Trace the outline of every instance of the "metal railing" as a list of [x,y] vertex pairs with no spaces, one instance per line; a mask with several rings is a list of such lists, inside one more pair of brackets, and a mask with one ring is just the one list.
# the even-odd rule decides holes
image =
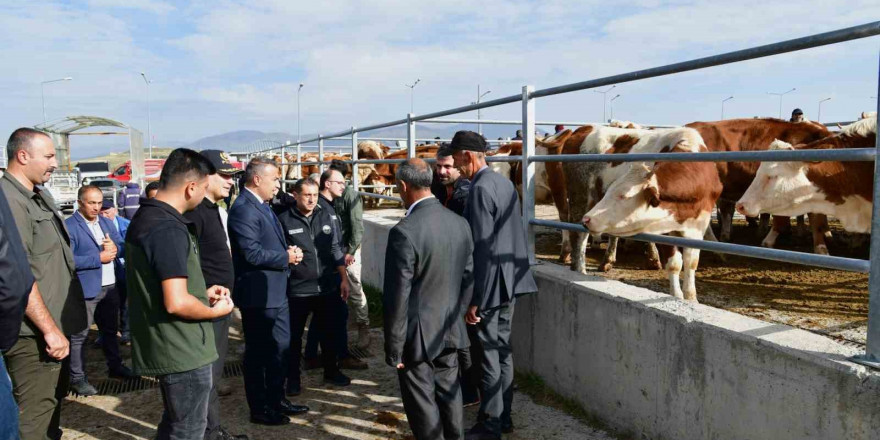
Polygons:
[[[673,161],[711,162],[746,161],[874,161],[880,152],[880,137],[873,148],[837,150],[725,152],[638,154],[614,155],[613,160],[604,154],[535,155],[535,125],[579,125],[575,123],[535,122],[535,99],[554,95],[697,70],[880,35],[880,21],[857,26],[658,67],[538,90],[531,86],[523,86],[522,93],[422,115],[408,114],[406,118],[358,128],[354,126],[340,132],[301,141],[298,145],[318,141],[319,145],[319,162],[323,162],[323,139],[350,137],[352,152],[352,176],[357,176],[357,164],[399,163],[404,160],[357,160],[358,133],[405,124],[407,128],[407,143],[408,157],[415,157],[415,123],[469,123],[522,125],[522,156],[494,157],[492,161],[521,162],[523,189],[523,223],[527,230],[530,258],[534,263],[535,225],[581,232],[589,232],[583,225],[535,219],[535,165],[539,162],[612,162]],[[630,239],[716,252],[869,274],[869,310],[866,353],[851,359],[856,362],[880,369],[880,167],[875,165],[870,260],[853,259],[673,237],[638,233]],[[518,102],[522,105],[522,121],[438,119],[446,116]],[[363,196],[395,200],[400,198],[371,193],[359,192]],[[357,190],[357,178],[352,182]]]

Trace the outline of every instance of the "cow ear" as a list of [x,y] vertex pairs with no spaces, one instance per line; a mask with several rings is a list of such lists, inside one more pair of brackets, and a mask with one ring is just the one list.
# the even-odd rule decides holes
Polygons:
[[648,203],[650,206],[655,208],[660,205],[660,192],[655,180],[651,179],[645,189]]

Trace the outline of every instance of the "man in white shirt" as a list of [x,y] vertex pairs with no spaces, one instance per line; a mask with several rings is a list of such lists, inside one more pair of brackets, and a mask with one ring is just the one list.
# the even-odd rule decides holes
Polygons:
[[[97,323],[102,339],[102,346],[107,362],[110,377],[129,378],[135,376],[122,362],[119,352],[119,345],[117,337],[119,318],[119,297],[117,289],[116,265],[121,265],[123,239],[111,221],[99,215],[103,201],[103,194],[99,187],[85,186],[78,191],[79,210],[65,221],[71,240],[71,247],[78,279],[82,286],[86,304],[89,328],[92,322]],[[88,382],[84,367],[85,360],[84,343],[88,335],[88,328],[79,333],[71,335],[70,388],[78,394],[85,396],[97,394],[97,389]]]

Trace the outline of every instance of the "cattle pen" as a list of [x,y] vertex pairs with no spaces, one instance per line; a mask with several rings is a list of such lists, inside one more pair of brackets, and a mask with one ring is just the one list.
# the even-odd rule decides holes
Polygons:
[[[865,351],[841,358],[840,351],[828,349],[833,355],[809,358],[822,349],[811,350],[783,338],[775,340],[763,339],[777,329],[754,328],[749,324],[723,324],[732,318],[697,309],[685,309],[685,304],[661,298],[616,293],[619,287],[588,279],[573,279],[561,269],[544,268],[538,286],[559,289],[561,304],[539,304],[535,298],[527,298],[521,333],[532,335],[530,341],[516,347],[525,351],[529,368],[540,373],[575,378],[590,391],[575,398],[617,427],[648,410],[656,414],[671,410],[646,409],[641,406],[669,404],[689,414],[672,421],[656,421],[633,430],[653,438],[879,438],[880,426],[880,375],[871,369],[880,369],[880,182],[880,167],[875,166],[869,260],[839,257],[650,234],[634,235],[627,239],[684,247],[724,254],[869,274],[868,326]],[[339,132],[274,147],[259,153],[300,148],[309,143],[318,142],[318,163],[322,164],[325,139],[351,139],[352,176],[357,176],[357,165],[401,163],[398,159],[359,160],[357,156],[359,133],[405,124],[407,157],[416,157],[416,124],[433,123],[520,124],[523,131],[521,156],[489,157],[489,161],[520,162],[522,171],[523,221],[527,230],[531,261],[535,264],[535,226],[589,233],[583,225],[535,218],[535,165],[540,162],[611,162],[605,154],[535,155],[536,125],[580,125],[580,123],[536,121],[535,102],[538,98],[708,68],[829,45],[880,35],[880,21],[858,26],[662,66],[538,90],[528,85],[518,94],[422,115],[408,114],[406,118],[362,127],[354,126]],[[594,307],[619,316],[599,317],[597,311],[580,320],[605,320],[617,329],[646,338],[642,326],[662,333],[654,342],[668,343],[682,350],[697,352],[702,362],[732,365],[707,367],[702,376],[689,378],[697,385],[655,378],[667,386],[698,390],[698,408],[687,402],[688,397],[650,392],[656,384],[640,388],[622,384],[610,388],[581,377],[575,366],[558,364],[572,358],[555,352],[557,364],[547,366],[535,353],[554,349],[542,346],[540,338],[548,333],[535,327],[551,325],[541,319],[550,318],[574,342],[582,325],[621,343],[620,335],[608,335],[587,322],[577,322],[579,306],[568,296],[583,289],[612,292],[613,299],[594,300]],[[875,140],[875,147],[834,150],[626,154],[613,157],[614,162],[704,162],[875,161],[880,151],[880,139]],[[771,370],[774,361],[766,360],[767,344],[784,353],[784,374],[761,376],[769,390],[752,390],[746,384],[750,370],[736,363],[750,364],[741,359],[745,335],[754,338],[756,362]],[[763,397],[779,406],[794,399],[813,400],[791,413],[753,403],[727,415],[711,413],[708,408],[717,405],[716,411],[723,414],[727,402],[715,402],[723,397],[707,395],[712,380],[727,381],[732,398]],[[443,117],[518,102],[522,105],[522,121],[503,121],[439,119]],[[724,333],[731,347],[731,359],[694,341],[669,343],[673,336],[699,337],[705,345],[719,334]],[[646,356],[621,347],[608,347],[596,342],[598,353],[605,349],[640,375],[647,366],[629,365],[624,358],[637,362]],[[822,419],[802,429],[794,418],[798,412]],[[631,397],[609,396],[597,397],[596,393],[621,393],[640,390],[646,402]],[[831,379],[816,389],[810,389],[812,375],[842,375]],[[548,311],[551,307],[574,308],[576,318],[566,318]],[[721,328],[736,333],[732,336],[715,329],[710,331],[703,328],[708,315]],[[754,421],[762,410],[781,412],[777,420]],[[710,420],[710,426],[690,427],[695,412]],[[670,364],[695,369],[694,360],[675,358]],[[675,330],[655,315],[659,313],[674,315]],[[604,410],[589,402],[591,398],[618,407]],[[361,196],[399,200],[400,198],[360,191]],[[639,309],[637,314],[625,310],[621,298],[629,299],[628,307]],[[798,429],[775,428],[774,423],[798,425]],[[381,261],[375,263],[374,277],[382,273]],[[650,319],[645,316],[644,307],[654,308]],[[639,347],[648,351],[664,349],[643,345]],[[840,420],[828,421],[832,409]],[[757,433],[737,424],[752,424]],[[686,325],[699,321],[699,331]],[[561,378],[555,385],[565,389],[566,383]],[[365,272],[369,266],[365,241]],[[288,162],[289,167],[306,164],[302,162]],[[775,388],[801,385],[803,389]],[[826,348],[824,341],[810,341]],[[379,221],[379,229],[390,226]],[[847,360],[869,368],[858,368]],[[370,244],[382,247],[382,240]],[[737,384],[750,389],[737,390]],[[381,256],[382,249],[371,250]],[[783,397],[766,395],[775,392]],[[358,189],[358,178],[352,184]]]

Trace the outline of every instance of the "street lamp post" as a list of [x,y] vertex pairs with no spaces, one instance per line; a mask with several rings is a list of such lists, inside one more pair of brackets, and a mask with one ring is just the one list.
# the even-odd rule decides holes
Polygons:
[[420,81],[420,79],[418,79],[412,84],[405,84],[405,86],[411,89],[411,108],[410,113],[414,113],[413,109],[414,101],[414,88]]
[[818,102],[817,122],[820,122],[821,124],[821,106],[823,102],[828,101],[832,99],[833,98],[829,97],[824,99],[823,99]]
[[[478,105],[481,101],[481,98],[486,95],[487,95],[492,92],[491,91],[487,91],[481,94],[480,91],[480,86],[478,83],[477,88],[477,98],[476,102]],[[477,120],[479,121],[481,118],[481,109],[477,109]],[[478,122],[478,133],[482,135],[482,124]]]
[[47,120],[45,109],[44,88],[44,84],[63,81],[69,81],[73,79],[72,77],[64,77],[66,78],[55,79],[53,80],[43,81],[40,83],[41,89],[41,97],[42,109],[44,124],[48,121]]
[[150,85],[152,81],[147,78],[144,72],[141,72],[141,76],[142,76],[147,86],[148,115],[148,121],[147,134],[149,149],[149,156],[152,160],[153,156],[152,149],[153,151],[153,145],[151,134],[151,106],[150,89]]
[[613,102],[622,95],[618,94],[612,98],[609,102],[610,106],[610,118],[608,122],[613,119]]
[[729,96],[729,97],[722,100],[721,105],[721,120],[724,120],[724,106],[726,102],[733,99],[734,98],[733,96]]
[[766,93],[772,95],[780,97],[779,98],[779,113],[778,118],[782,120],[782,100],[783,96],[791,92],[796,90],[796,88],[793,88],[783,93],[778,93],[768,92]]
[[[301,91],[304,86],[304,83],[299,83],[297,94],[297,139],[298,145],[301,140],[300,117],[300,99]],[[299,158],[296,159],[299,160]]]
[[606,94],[616,87],[616,85],[612,85],[610,88],[604,91],[593,90],[594,93],[599,93],[603,95],[603,116],[602,120],[606,122]]

